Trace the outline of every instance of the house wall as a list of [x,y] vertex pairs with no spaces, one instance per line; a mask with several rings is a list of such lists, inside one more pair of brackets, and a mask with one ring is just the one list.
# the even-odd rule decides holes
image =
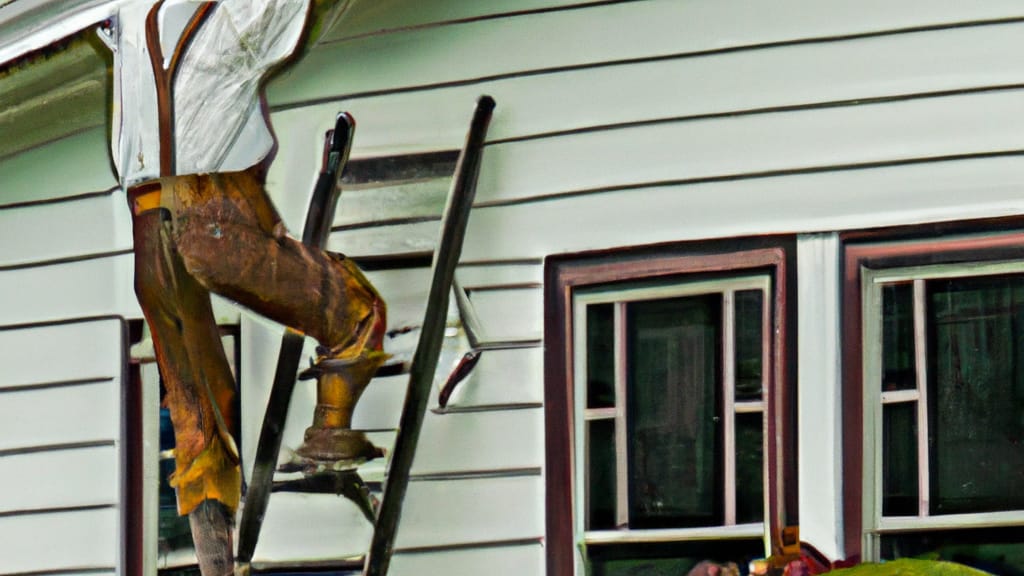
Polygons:
[[[443,3],[426,3],[424,7],[354,5],[325,43],[268,86],[274,127],[281,144],[270,185],[290,222],[299,223],[305,199],[294,191],[310,189],[321,139],[339,110],[351,111],[358,123],[353,159],[458,149],[477,94],[489,94],[497,100],[459,274],[472,274],[482,290],[470,292],[488,330],[507,340],[540,337],[543,317],[541,269],[548,255],[665,242],[775,233],[799,233],[800,300],[800,377],[801,537],[831,557],[842,557],[838,350],[821,344],[837,338],[837,241],[831,231],[1022,213],[1020,186],[1024,172],[1023,62],[1013,56],[1024,43],[1024,13],[1015,2],[829,3],[688,2],[648,0],[636,2]],[[430,414],[415,471],[458,475],[504,470],[506,477],[413,482],[398,542],[397,573],[436,564],[470,573],[526,564],[536,573],[544,562],[542,476],[518,476],[544,461],[541,407],[505,411],[499,407],[477,415]],[[425,202],[421,191],[388,189],[385,202],[363,192],[343,197],[330,246],[357,258],[421,253],[433,249],[442,204]],[[539,403],[543,387],[542,367],[537,349],[504,352],[503,369],[478,374],[463,386],[461,402]],[[373,384],[357,416],[369,426],[392,427],[403,387],[389,381]],[[393,305],[424,295],[427,272],[417,267],[370,274]],[[399,304],[393,327],[410,317]],[[459,489],[460,503],[441,494]]]
[[130,237],[125,230],[124,195],[111,191],[115,183],[105,157],[105,129],[94,128],[0,160],[0,386],[0,557],[0,574],[94,571],[98,574],[114,574],[121,562],[124,436],[122,430],[122,401],[126,352],[124,316],[137,315],[130,286],[118,286],[122,278],[130,277]]
[[[428,412],[392,566],[394,574],[540,574],[544,572],[543,273],[545,256],[663,242],[775,233],[799,233],[802,537],[832,557],[841,556],[837,351],[819,349],[812,335],[836,335],[835,230],[1019,214],[1024,168],[1024,10],[1016,1],[805,2],[685,2],[677,0],[574,2],[563,0],[356,2],[314,50],[269,85],[268,96],[279,147],[267,185],[289,228],[299,230],[319,164],[323,135],[341,109],[357,117],[354,159],[459,149],[477,96],[486,92],[497,100],[459,275],[478,310],[489,340],[524,342],[524,347],[488,353],[443,414]],[[140,318],[131,288],[130,218],[110,170],[106,127],[94,125],[0,160],[0,477],[7,478],[0,499],[1,573],[118,567],[118,467],[121,460],[120,396],[123,344],[119,317]],[[430,254],[437,236],[445,179],[426,185],[393,182],[343,194],[329,247],[364,261]],[[300,559],[336,559],[364,553],[371,529],[348,501],[331,496],[286,493],[273,495],[255,561],[265,567]],[[243,458],[249,465],[271,380],[281,328],[243,312],[224,312],[242,327]],[[420,319],[430,270],[417,266],[378,266],[368,274],[388,301],[391,328],[414,326]],[[406,379],[377,378],[360,404],[354,424],[386,447],[393,439]],[[296,448],[312,411],[312,386],[298,386],[283,443]],[[73,468],[80,472],[45,491],[34,478]],[[387,342],[389,352],[408,356],[416,331]],[[363,468],[370,481],[383,477],[382,461]],[[807,482],[810,469],[826,470],[822,484]],[[445,361],[458,357],[458,338],[451,338]]]

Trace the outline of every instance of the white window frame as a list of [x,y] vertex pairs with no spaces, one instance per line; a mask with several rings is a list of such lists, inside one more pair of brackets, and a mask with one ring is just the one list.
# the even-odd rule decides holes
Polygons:
[[[772,282],[770,274],[732,276],[714,280],[682,281],[669,284],[641,283],[579,289],[573,294],[573,366],[575,382],[587,382],[587,305],[614,303],[616,407],[591,409],[586,408],[586,386],[576,386],[574,400],[574,457],[575,539],[578,544],[611,544],[763,538],[766,556],[771,552],[771,543],[766,522],[735,524],[735,413],[761,412],[763,429],[762,452],[763,456],[764,516],[768,518],[770,493],[769,472],[768,404],[771,397],[772,361],[771,352],[773,301]],[[587,460],[586,425],[591,419],[616,418],[617,496],[617,524],[624,525],[628,520],[628,484],[625,480],[628,449],[626,435],[625,307],[628,303],[709,294],[723,295],[722,334],[722,371],[725,461],[723,470],[725,497],[724,525],[693,528],[586,530]],[[760,401],[734,402],[735,370],[734,293],[745,290],[759,290],[763,293],[762,338],[768,339],[768,345],[762,346],[762,397]]]
[[[928,265],[881,269],[861,268],[863,367],[863,508],[863,558],[869,560],[879,560],[881,536],[888,534],[929,530],[1013,526],[1024,524],[1024,510],[930,516],[928,512],[929,484],[927,401],[927,372],[925,283],[932,279],[967,278],[1024,273],[1024,261],[990,261],[984,262]],[[883,463],[882,412],[883,404],[917,401],[918,435],[919,504],[917,516],[882,516],[883,482]],[[916,385],[914,390],[882,392],[882,291],[884,284],[913,283],[914,336]]]

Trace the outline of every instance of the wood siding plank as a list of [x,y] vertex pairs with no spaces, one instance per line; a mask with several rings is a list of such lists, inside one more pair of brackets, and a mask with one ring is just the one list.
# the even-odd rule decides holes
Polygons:
[[43,446],[89,442],[112,442],[120,437],[120,383],[116,380],[89,385],[7,393],[0,396],[0,450],[22,449]]
[[55,570],[113,567],[117,565],[117,552],[120,546],[118,531],[118,511],[114,509],[95,510],[57,513],[0,518],[0,540],[3,544],[3,563],[0,574]]
[[75,450],[65,450],[0,457],[0,478],[4,478],[4,489],[0,494],[0,513],[89,505],[116,505],[120,499],[118,474],[119,468],[118,451],[113,445]]
[[[428,413],[412,470],[413,475],[529,469],[542,466],[543,444],[543,411],[539,408],[451,414]],[[397,413],[377,409],[370,413],[375,403],[361,404],[353,423],[355,429],[397,428]]]
[[368,547],[373,528],[355,505],[343,497],[325,494],[276,493],[270,498],[260,538],[252,562],[278,562],[290,560],[313,561],[354,557],[363,555]]
[[0,326],[101,315],[115,314],[130,318],[142,317],[133,288],[133,257],[131,253],[116,254],[111,256],[0,272],[0,301],[6,304],[0,311]]
[[[687,185],[640,188],[509,206],[476,209],[470,219],[464,256],[465,260],[539,258],[553,254],[664,242],[763,234],[838,230],[1012,215],[1024,212],[1018,188],[1013,184],[1024,178],[1024,159],[1020,155],[851,170],[840,170]],[[395,227],[389,232],[396,237],[426,237],[422,225]],[[334,235],[338,240],[352,246],[352,253],[360,253],[362,237]],[[367,251],[383,249],[375,241],[366,246]],[[627,224],[643,221],[643,227]]]
[[453,21],[486,17],[506,13],[569,6],[580,3],[569,0],[493,0],[483,3],[472,0],[421,0],[412,4],[401,0],[379,0],[367,2],[354,2],[343,14],[336,24],[323,34],[320,42],[331,42],[369,34],[392,33],[404,28],[434,25]]
[[702,179],[832,166],[1024,149],[1024,90],[1005,91],[876,104],[668,123],[490,146],[484,155],[477,205],[583,190],[665,181]]
[[0,391],[7,387],[88,379],[114,378],[121,374],[120,358],[121,324],[115,320],[95,321],[7,330],[0,328],[0,366],[4,367],[0,373]]
[[[333,125],[338,110],[349,110],[361,124],[353,148],[353,158],[449,149],[459,147],[465,131],[465,122],[475,96],[486,92],[499,102],[488,137],[492,141],[588,127],[767,108],[773,108],[1019,84],[1024,80],[1024,63],[1005,55],[1021,51],[1024,23],[1013,22],[832,42],[802,44],[773,48],[534,75],[489,81],[463,86],[343,100],[276,111],[272,116],[283,154],[300,163],[299,175],[311,174],[319,158],[320,136]],[[296,146],[302,153],[286,152]]]
[[4,205],[61,198],[88,192],[108,190],[116,186],[117,182],[112,172],[106,126],[99,126],[56,141],[43,147],[34,148],[0,160],[0,208]]
[[132,245],[130,218],[123,194],[111,193],[62,203],[31,206],[0,211],[0,230],[10,238],[18,238],[17,242],[0,242],[0,267],[130,249]]
[[334,226],[352,226],[392,219],[405,219],[421,217],[438,217],[443,211],[451,185],[451,177],[443,177],[392,185],[360,188],[353,190],[345,189],[340,199],[334,221]]
[[544,530],[543,494],[544,490],[542,478],[538,476],[525,477],[415,482],[410,484],[403,512],[402,522],[396,541],[396,550],[419,547],[519,539],[540,538]]
[[484,573],[490,576],[518,576],[526,574],[544,574],[545,548],[539,544],[520,545],[462,550],[429,551],[412,553],[396,553],[392,561],[390,573],[396,576],[477,576]]
[[318,47],[268,86],[268,99],[273,105],[349,94],[435,84],[526,71],[665,55],[729,49],[814,38],[827,38],[913,27],[955,24],[967,21],[1022,16],[1020,5],[1010,0],[971,4],[918,0],[893,6],[883,1],[830,3],[826,8],[798,0],[763,5],[749,0],[709,3],[680,2],[676,0],[651,0],[477,22],[453,27],[420,29],[392,35],[374,36]]
[[485,337],[490,341],[501,341],[531,339],[541,339],[543,330],[543,293],[539,287],[478,291],[470,292],[471,302],[478,314]]

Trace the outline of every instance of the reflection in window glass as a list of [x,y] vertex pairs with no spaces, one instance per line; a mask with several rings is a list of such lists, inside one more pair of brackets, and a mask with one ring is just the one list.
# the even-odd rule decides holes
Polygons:
[[929,415],[932,515],[1024,509],[1024,404],[1024,276],[1010,276],[947,279],[928,282],[929,368]]
[[883,361],[882,390],[886,391],[915,389],[916,383],[914,344],[913,283],[884,285],[882,292],[883,318]]
[[614,357],[614,322],[613,303],[589,305],[587,309],[587,393],[586,401],[588,408],[599,408],[614,407],[615,401],[614,382],[615,378]]
[[736,414],[736,505],[737,523],[761,522],[764,517],[763,417],[763,413],[762,412]]
[[919,510],[917,431],[916,422],[917,403],[912,402],[883,405],[883,516],[917,516]]
[[587,529],[609,529],[615,527],[616,517],[616,466],[615,443],[615,421],[611,419],[589,421],[587,425],[588,465],[587,485],[588,510],[587,508]]
[[763,325],[763,293],[759,290],[744,290],[735,293],[735,397],[737,401],[756,401],[762,399]]
[[628,364],[629,514],[630,527],[638,528],[708,526],[721,523],[720,432],[717,419],[721,296],[714,294],[628,304],[627,312]]

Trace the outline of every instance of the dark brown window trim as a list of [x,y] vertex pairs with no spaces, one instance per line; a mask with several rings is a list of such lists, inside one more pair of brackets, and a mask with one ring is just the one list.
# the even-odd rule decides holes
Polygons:
[[906,266],[1014,259],[1024,259],[1024,222],[1019,217],[915,226],[906,226],[870,231],[854,231],[840,235],[843,267],[841,332],[843,340],[842,356],[843,456],[843,511],[844,551],[847,560],[859,561],[862,555],[863,523],[862,477],[863,473],[863,420],[862,319],[861,268],[880,269]]
[[775,338],[772,344],[774,357],[773,398],[769,406],[767,438],[774,438],[767,455],[769,476],[777,481],[769,494],[768,519],[774,555],[782,552],[781,531],[786,525],[798,525],[798,507],[796,415],[796,301],[786,297],[787,293],[796,294],[796,242],[793,236],[782,236],[704,241],[549,257],[545,265],[545,425],[546,442],[545,481],[547,574],[573,574],[575,547],[573,525],[572,477],[573,431],[572,332],[571,315],[573,291],[581,287],[618,282],[761,270],[769,271],[773,277]]

